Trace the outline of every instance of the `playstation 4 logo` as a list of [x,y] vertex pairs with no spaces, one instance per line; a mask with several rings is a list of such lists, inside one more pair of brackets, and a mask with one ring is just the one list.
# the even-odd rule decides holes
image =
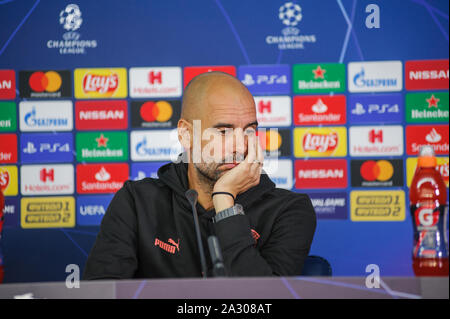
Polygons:
[[400,109],[398,104],[369,104],[367,107],[367,111],[363,104],[359,103],[356,103],[354,109],[351,110],[352,114],[357,115],[362,115],[367,113],[370,114],[377,113],[375,114],[394,113],[400,113]]
[[249,65],[247,66],[240,66],[238,70],[238,78],[249,90],[252,94],[256,95],[260,94],[265,95],[269,94],[286,95],[290,93],[290,83],[291,73],[289,65]]
[[[21,159],[23,163],[38,163],[61,162],[72,162],[74,154],[73,145],[73,138],[72,133],[48,133],[36,134],[22,134],[20,148],[22,152]],[[47,142],[51,140],[53,142]]]
[[288,80],[286,75],[281,75],[273,74],[269,75],[265,74],[259,75],[256,76],[256,82],[254,79],[252,75],[250,74],[245,74],[242,83],[247,86],[264,84],[268,85],[275,84],[287,84]]
[[37,152],[37,150],[34,144],[35,143],[29,142],[28,142],[26,147],[23,150],[24,153],[29,154],[33,154]]

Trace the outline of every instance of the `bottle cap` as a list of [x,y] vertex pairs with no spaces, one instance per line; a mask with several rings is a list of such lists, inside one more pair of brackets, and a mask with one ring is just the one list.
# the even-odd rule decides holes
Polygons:
[[418,166],[421,167],[436,167],[437,165],[437,161],[435,155],[434,148],[430,145],[425,145],[420,148],[418,162]]

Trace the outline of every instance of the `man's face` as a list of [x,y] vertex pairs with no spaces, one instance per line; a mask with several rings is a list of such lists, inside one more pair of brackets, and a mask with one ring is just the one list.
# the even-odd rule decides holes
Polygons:
[[248,142],[255,142],[257,125],[255,104],[252,96],[248,92],[234,88],[225,86],[219,86],[210,90],[211,93],[206,96],[203,102],[208,104],[204,109],[207,110],[200,120],[202,137],[201,144],[201,162],[192,162],[197,171],[212,182],[217,181],[225,172],[234,167],[247,156]]

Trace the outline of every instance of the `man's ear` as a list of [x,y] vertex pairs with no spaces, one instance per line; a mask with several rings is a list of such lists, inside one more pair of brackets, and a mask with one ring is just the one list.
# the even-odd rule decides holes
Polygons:
[[185,150],[189,150],[190,149],[192,144],[191,143],[192,139],[191,138],[191,131],[192,127],[190,123],[184,119],[180,119],[178,122],[177,128],[178,132],[178,138],[180,143]]

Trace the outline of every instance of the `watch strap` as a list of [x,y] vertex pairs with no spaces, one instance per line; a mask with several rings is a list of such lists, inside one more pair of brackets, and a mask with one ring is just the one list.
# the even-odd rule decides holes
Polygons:
[[219,212],[213,217],[213,221],[216,223],[222,220],[231,216],[240,215],[244,215],[244,213],[243,208],[241,204],[235,204],[235,205],[231,207],[226,209]]

